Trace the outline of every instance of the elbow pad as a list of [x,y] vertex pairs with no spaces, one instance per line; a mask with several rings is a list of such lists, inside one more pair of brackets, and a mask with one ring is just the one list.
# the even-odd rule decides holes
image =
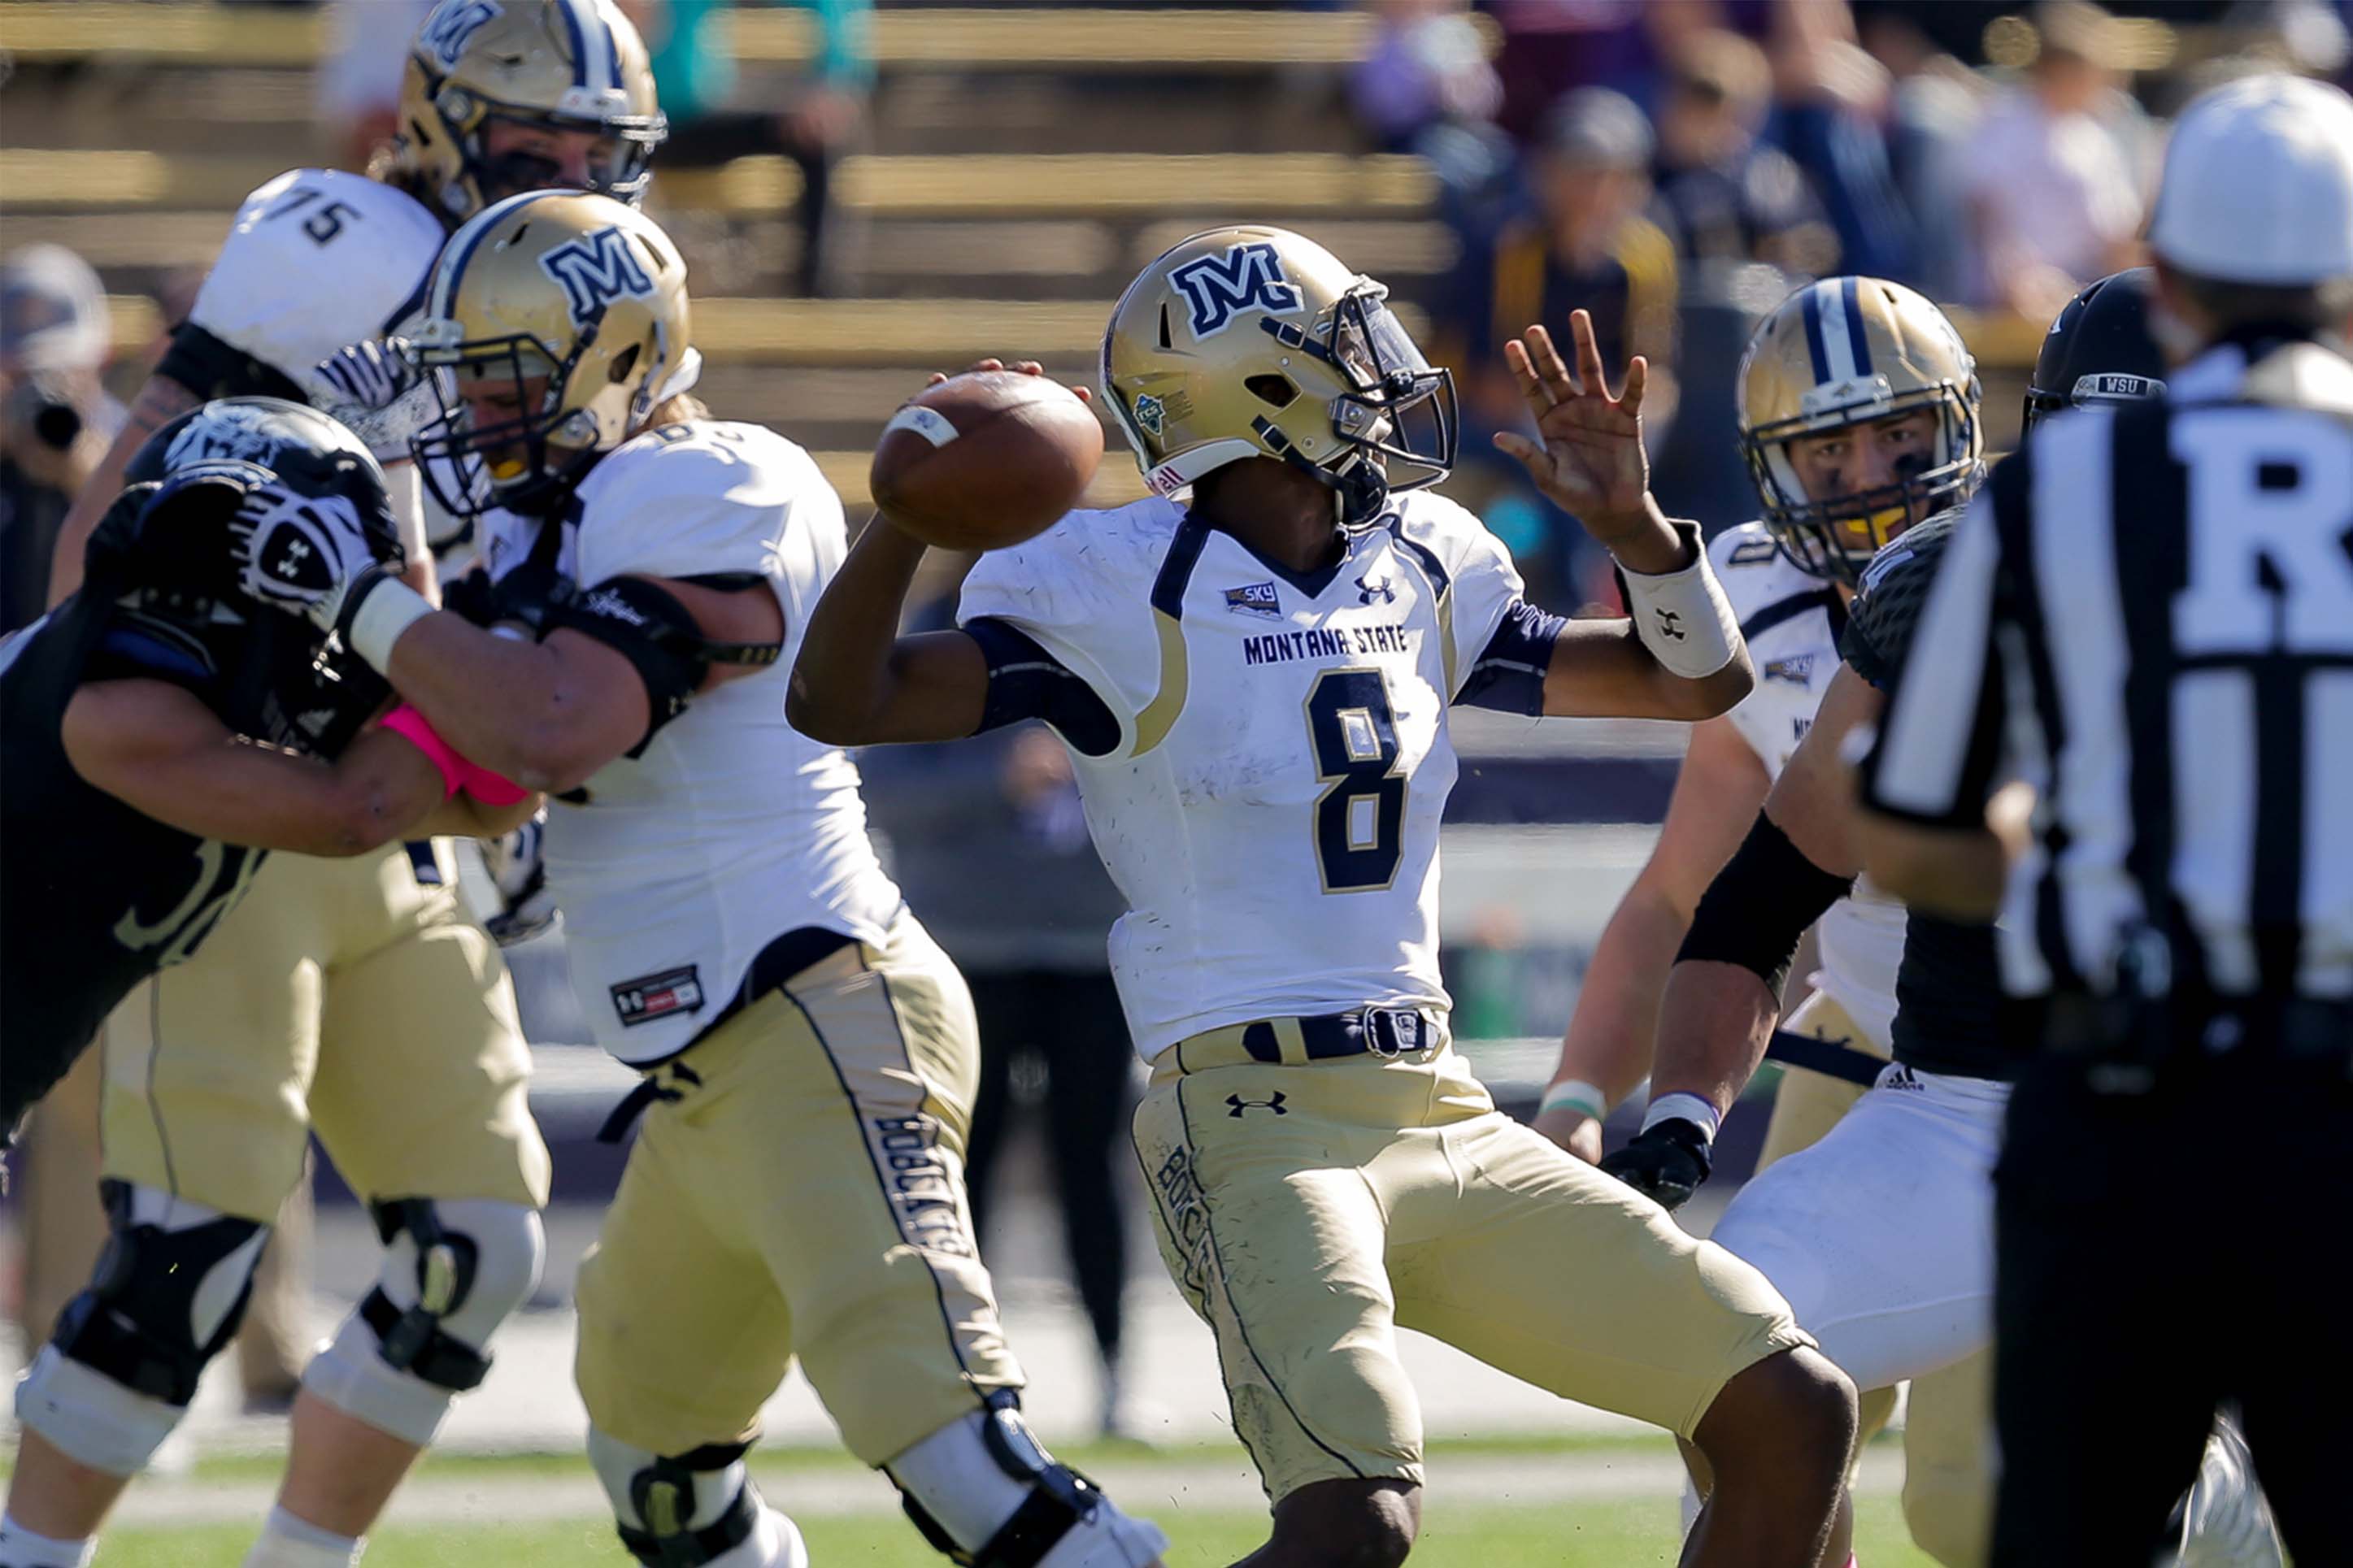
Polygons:
[[1798,945],[1807,929],[1852,888],[1853,878],[1837,876],[1812,863],[1762,811],[1746,837],[1703,896],[1675,962],[1698,960],[1733,963],[1751,970],[1778,996]]

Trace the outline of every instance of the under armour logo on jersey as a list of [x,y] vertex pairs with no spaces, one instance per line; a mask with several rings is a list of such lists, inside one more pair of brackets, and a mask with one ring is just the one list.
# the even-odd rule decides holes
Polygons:
[[1394,604],[1396,595],[1391,578],[1375,580],[1368,574],[1354,580],[1359,591],[1360,605],[1371,605],[1377,599],[1382,604]]
[[455,66],[470,39],[501,13],[501,6],[487,0],[465,0],[442,5],[423,24],[420,39],[445,68]]
[[1203,256],[1171,271],[1170,281],[1187,299],[1191,332],[1198,340],[1222,331],[1240,314],[1254,310],[1289,312],[1302,308],[1300,291],[1285,279],[1280,255],[1271,242],[1254,242],[1230,247],[1221,255]]
[[1269,1100],[1246,1100],[1238,1094],[1229,1095],[1227,1102],[1230,1108],[1229,1118],[1240,1119],[1248,1109],[1268,1109],[1278,1116],[1287,1114],[1284,1093],[1279,1090],[1274,1092]]
[[615,225],[586,234],[547,251],[540,259],[542,268],[565,289],[569,312],[575,322],[586,324],[598,320],[612,302],[625,297],[650,297],[655,285],[631,249],[622,230]]

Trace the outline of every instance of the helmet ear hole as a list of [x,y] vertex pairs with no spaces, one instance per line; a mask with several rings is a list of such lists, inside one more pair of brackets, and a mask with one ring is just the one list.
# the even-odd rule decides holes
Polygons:
[[1169,308],[1164,301],[1158,310],[1158,347],[1163,351],[1169,351],[1173,347],[1171,333]]
[[618,384],[626,380],[633,370],[640,355],[643,344],[632,344],[613,358],[608,368],[609,380],[614,384]]
[[1262,373],[1246,378],[1243,384],[1246,389],[1271,406],[1280,410],[1294,401],[1299,395],[1297,387],[1286,377],[1270,373]]

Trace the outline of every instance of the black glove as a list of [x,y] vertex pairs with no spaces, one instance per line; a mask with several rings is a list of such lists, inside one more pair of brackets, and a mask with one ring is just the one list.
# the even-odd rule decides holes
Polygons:
[[1678,1117],[1671,1117],[1641,1132],[1623,1148],[1602,1158],[1599,1166],[1672,1211],[1688,1200],[1712,1172],[1710,1142],[1698,1124]]

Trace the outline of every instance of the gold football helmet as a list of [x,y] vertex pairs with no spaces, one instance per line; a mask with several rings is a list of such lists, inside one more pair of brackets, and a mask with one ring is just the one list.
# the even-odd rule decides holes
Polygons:
[[558,131],[590,131],[604,137],[587,188],[635,204],[644,194],[650,154],[667,136],[667,121],[659,110],[647,50],[634,27],[609,0],[439,0],[420,27],[406,65],[390,171],[455,226],[513,193],[570,184],[548,159],[518,152],[492,159],[485,153],[483,131],[501,119]]
[[1173,495],[1218,468],[1250,458],[1274,458],[1310,472],[1334,490],[1342,527],[1370,527],[1389,493],[1443,480],[1454,462],[1459,423],[1451,374],[1431,366],[1387,306],[1385,286],[1348,268],[1323,247],[1286,229],[1234,226],[1185,238],[1145,268],[1116,305],[1103,343],[1101,378],[1104,396],[1155,493]]
[[[1750,341],[1739,371],[1741,440],[1769,530],[1787,558],[1810,574],[1852,584],[1877,550],[1911,523],[1968,499],[1983,477],[1980,389],[1972,357],[1946,315],[1922,295],[1892,281],[1850,275],[1822,279],[1800,289],[1768,315]],[[1933,454],[1925,466],[1893,484],[1845,496],[1810,497],[1788,457],[1788,442],[1923,407],[1936,409],[1939,418]]]
[[649,216],[609,197],[579,192],[540,191],[507,198],[456,231],[433,271],[423,321],[404,350],[430,378],[443,409],[441,421],[411,442],[411,451],[438,501],[454,515],[470,518],[493,506],[539,514],[560,503],[599,458],[636,434],[658,403],[691,386],[701,361],[690,345],[685,268],[673,243]]

